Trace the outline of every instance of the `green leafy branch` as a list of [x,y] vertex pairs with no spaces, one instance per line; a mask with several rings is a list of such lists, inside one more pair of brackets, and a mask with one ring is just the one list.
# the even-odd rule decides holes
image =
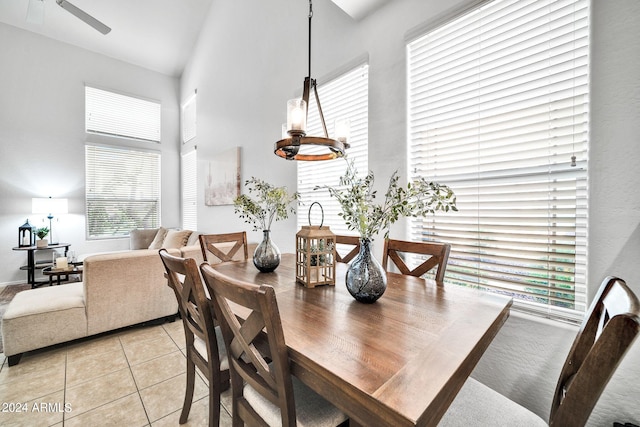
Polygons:
[[290,194],[285,187],[276,187],[258,178],[253,177],[244,183],[250,193],[255,195],[255,199],[248,195],[241,195],[234,200],[235,213],[240,213],[239,217],[243,219],[246,223],[253,224],[253,231],[267,230],[271,229],[272,222],[288,218],[289,213],[295,213],[295,207],[289,205],[294,201],[298,200],[299,196],[297,192]]
[[327,189],[332,197],[336,198],[341,205],[342,211],[339,215],[344,219],[348,229],[357,231],[363,239],[370,240],[382,230],[386,230],[384,236],[388,237],[390,226],[401,217],[418,217],[439,211],[457,211],[456,204],[456,198],[453,192],[448,186],[428,181],[423,178],[410,182],[404,187],[399,184],[399,177],[397,171],[393,173],[389,181],[389,185],[382,204],[375,204],[376,192],[373,188],[375,180],[373,172],[369,171],[365,177],[359,177],[355,168],[353,161],[347,161],[348,165],[344,175],[340,179],[338,187],[324,186],[318,186],[314,189]]

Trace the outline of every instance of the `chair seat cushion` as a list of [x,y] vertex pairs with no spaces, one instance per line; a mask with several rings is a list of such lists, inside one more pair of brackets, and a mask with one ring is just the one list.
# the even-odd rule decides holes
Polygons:
[[[297,427],[304,427],[329,426],[337,426],[346,420],[347,416],[337,408],[323,398],[301,382],[296,377],[292,377],[292,382],[296,409]],[[247,401],[254,409],[267,423],[270,427],[281,427],[282,423],[280,411],[278,407],[273,404],[257,392],[251,386],[245,385],[243,393],[244,397]]]
[[547,422],[532,412],[485,385],[469,377],[441,420],[438,426],[445,427],[473,426],[512,427],[525,427],[548,426]]
[[[222,332],[219,326],[216,326],[215,329],[218,348],[220,355],[220,371],[229,370],[229,365],[226,348],[222,335]],[[194,346],[197,352],[206,360],[208,360],[205,342],[197,336],[194,336]]]

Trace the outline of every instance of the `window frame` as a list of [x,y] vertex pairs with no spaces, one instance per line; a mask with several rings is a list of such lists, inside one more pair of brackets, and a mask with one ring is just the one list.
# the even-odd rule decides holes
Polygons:
[[198,211],[197,170],[197,147],[194,147],[193,150],[188,151],[181,154],[181,177],[182,225],[182,229],[197,230]]
[[[137,228],[156,228],[160,226],[161,222],[162,191],[161,186],[161,166],[162,156],[160,151],[120,146],[97,144],[87,142],[85,146],[85,227],[87,240],[104,240],[128,237],[130,230]],[[98,233],[96,229],[100,224],[91,225],[98,220],[92,219],[93,215],[90,211],[92,204],[103,204],[105,209],[112,208],[114,204],[127,202],[142,203],[150,203],[156,206],[145,212],[152,212],[155,208],[155,214],[150,219],[144,220],[147,215],[138,220],[129,218],[129,224],[121,220],[113,221],[120,226],[111,228],[111,233]],[[129,164],[150,169],[142,172],[154,174],[142,185],[128,181],[117,181],[128,175],[121,169],[124,164]],[[100,197],[90,194],[100,187],[122,190],[128,188],[135,188],[138,193],[143,189],[145,197],[123,197],[121,193],[100,193],[107,194]],[[130,169],[129,175],[134,174],[136,170]],[[99,170],[95,166],[100,164]],[[104,174],[106,168],[107,174]]]
[[[412,47],[432,36],[435,40],[438,32],[445,33],[450,30],[453,34],[452,26],[459,25],[466,32],[470,31],[470,23],[459,24],[469,18],[473,18],[472,14],[481,14],[480,9],[490,8],[501,3],[508,4],[509,0],[490,0],[477,3],[466,9],[421,29],[419,34],[413,33],[411,38],[407,40],[407,155],[408,169],[415,179],[419,176],[449,184],[455,191],[457,185],[461,185],[464,179],[461,174],[456,175],[455,171],[442,169],[455,164],[453,160],[446,163],[447,156],[452,156],[453,149],[448,154],[444,148],[445,144],[441,142],[439,151],[435,151],[435,144],[428,155],[421,155],[415,146],[415,141],[422,139],[436,141],[444,141],[448,130],[447,126],[454,128],[452,124],[456,119],[451,112],[448,124],[440,118],[445,117],[444,109],[439,110],[439,118],[426,119],[426,115],[419,119],[413,114],[419,109],[417,98],[417,77],[412,74],[417,65],[411,61],[417,61],[418,54],[412,51]],[[581,104],[574,101],[573,108],[573,123],[568,126],[573,126],[573,155],[578,155],[575,168],[568,167],[571,152],[562,154],[566,160],[562,165],[552,164],[540,175],[548,174],[551,183],[555,180],[551,177],[555,173],[559,180],[565,179],[557,174],[564,172],[568,175],[580,169],[581,175],[577,180],[574,188],[576,200],[574,219],[576,229],[572,237],[575,245],[574,278],[573,285],[575,289],[575,307],[571,309],[564,309],[560,307],[555,307],[550,303],[544,304],[530,303],[514,298],[514,308],[537,315],[545,317],[574,322],[580,320],[586,309],[586,248],[587,222],[588,217],[587,206],[588,114],[588,54],[589,3],[585,0],[563,2],[572,5],[579,4],[582,10],[586,10],[586,18],[581,19],[586,22],[586,31],[583,27],[581,31],[586,32],[587,43],[586,48],[586,64],[581,66],[586,76],[586,93],[584,97],[585,101]],[[452,251],[450,255],[446,281],[452,284],[456,282],[461,283],[458,279],[462,276],[464,250],[455,244],[463,241],[461,237],[462,231],[455,229],[456,225],[446,216],[455,216],[455,213],[443,214],[438,213],[432,218],[424,219],[412,219],[408,239],[420,239],[438,241],[449,241],[452,245]],[[424,101],[423,105],[429,103],[429,108],[433,108],[435,115],[438,101],[443,105],[449,102],[450,110],[456,112],[462,109],[456,108],[452,99],[457,96],[461,98],[465,96],[462,92],[456,93],[435,87],[427,89],[426,85],[422,92],[429,94],[424,97],[431,96],[430,101]],[[437,62],[440,58],[436,50],[430,54],[422,52],[424,63],[428,63],[425,67],[439,68],[437,78],[434,70],[432,80],[447,81],[446,64]],[[500,174],[507,176],[507,172],[490,172],[487,166],[479,165],[486,168],[476,173],[477,177],[494,175],[493,179],[497,182],[501,179]],[[451,79],[451,86],[457,89],[467,83],[460,83],[464,70],[459,69],[455,79]],[[466,201],[465,191],[461,186],[458,196],[459,208],[464,212]],[[483,248],[480,239],[476,251],[479,259],[488,257],[481,254],[485,251],[491,251],[487,247]],[[502,292],[497,288],[486,286],[479,281],[477,287],[494,292]],[[440,47],[441,51],[452,57],[458,54],[456,50]],[[494,156],[499,157],[504,156],[504,149],[498,148]],[[463,155],[458,155],[459,170],[463,169]],[[431,95],[442,90],[440,101]],[[485,45],[489,45],[494,41],[490,37],[484,40]],[[583,135],[584,139],[577,142],[575,140],[577,134]],[[479,147],[475,158],[482,157],[483,153]],[[584,122],[578,123],[576,117],[584,115]],[[532,173],[535,167],[528,165],[527,173]],[[473,154],[464,159],[472,164]],[[518,251],[514,247],[509,254],[513,256]],[[478,58],[486,59],[488,55],[479,54]],[[418,136],[418,128],[423,133],[426,137]],[[429,143],[424,143],[421,149],[426,150]],[[470,56],[475,54],[469,51],[465,51],[465,55]],[[499,18],[492,16],[485,19],[488,21]],[[482,200],[482,191],[490,191],[480,189],[480,195],[478,200]],[[555,218],[550,216],[549,223],[555,222]],[[480,107],[476,107],[479,112],[487,111]],[[460,43],[461,37],[456,37],[455,42]],[[509,199],[508,203],[516,203],[515,199]],[[582,96],[574,93],[569,95],[573,97]],[[445,231],[447,222],[452,222]],[[478,235],[480,235],[481,226],[478,226]],[[517,7],[523,6],[524,2],[520,2]],[[436,162],[442,163],[436,169]],[[470,287],[468,281],[461,281]],[[531,179],[523,176],[520,180]],[[459,135],[458,138],[463,141],[464,137]],[[548,199],[550,204],[554,203],[552,199]],[[418,120],[422,120],[422,124],[418,125]],[[577,108],[584,108],[576,113]],[[505,13],[505,17],[513,15]],[[422,77],[429,76],[426,72]],[[461,62],[468,58],[464,56]],[[511,267],[504,266],[505,270]],[[515,119],[504,120],[508,122]],[[431,122],[425,125],[429,119]],[[558,240],[564,238],[558,236]],[[474,250],[469,249],[471,254]],[[496,129],[500,128],[496,124]],[[549,141],[549,146],[553,145]],[[468,175],[473,175],[470,171]],[[549,258],[554,258],[551,254]],[[522,287],[526,287],[523,282]],[[514,177],[516,173],[514,168]]]
[[85,133],[154,143],[161,143],[162,131],[162,105],[160,101],[86,84],[85,89]]

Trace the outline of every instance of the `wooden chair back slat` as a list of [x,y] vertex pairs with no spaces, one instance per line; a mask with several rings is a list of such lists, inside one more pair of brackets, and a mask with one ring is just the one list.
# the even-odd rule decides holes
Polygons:
[[[248,248],[246,232],[239,232],[220,234],[201,234],[199,237],[200,244],[204,261],[211,263],[216,260],[211,260],[209,254],[212,254],[222,262],[232,261],[238,252],[243,249],[244,260],[248,260]],[[221,243],[234,243],[233,246],[220,247]]]
[[336,244],[347,245],[353,246],[349,252],[345,256],[341,256],[336,249],[336,262],[348,263],[359,253],[360,249],[360,239],[358,236],[336,235],[335,240]]
[[[451,246],[447,243],[425,242],[414,242],[392,239],[386,239],[384,245],[382,266],[387,272],[388,258],[392,260],[393,264],[397,267],[401,274],[409,275],[419,277],[425,274],[434,268],[438,268],[435,274],[435,282],[440,286],[444,286],[444,277]],[[427,259],[414,269],[409,268],[401,256],[407,253],[411,253],[430,256]]]
[[581,426],[585,425],[603,390],[630,346],[640,332],[640,303],[636,295],[631,291],[623,280],[609,276],[603,281],[571,348],[560,375],[553,400],[549,422],[550,426]]
[[[237,416],[243,419],[246,425],[264,425],[263,421],[242,396],[243,384],[248,384],[264,397],[280,408],[283,426],[296,426],[296,415],[288,353],[286,345],[274,289],[268,285],[257,285],[241,281],[221,274],[209,265],[203,264],[200,270],[214,302],[215,310],[219,313],[221,325],[231,364],[231,382],[234,400],[237,404]],[[243,321],[233,312],[232,305],[244,307],[248,312]],[[259,351],[266,337],[268,352]]]
[[[207,379],[209,383],[209,426],[217,426],[219,422],[220,410],[220,392],[229,387],[229,371],[220,369],[221,360],[215,328],[215,317],[205,290],[198,267],[194,259],[177,257],[168,253],[165,249],[160,249],[159,254],[165,267],[168,284],[173,290],[177,298],[179,311],[184,324],[187,359],[187,384],[184,403],[180,418],[180,424],[186,423],[191,407],[195,383],[195,366],[199,369]],[[205,345],[207,354],[201,354],[195,344],[197,336]]]

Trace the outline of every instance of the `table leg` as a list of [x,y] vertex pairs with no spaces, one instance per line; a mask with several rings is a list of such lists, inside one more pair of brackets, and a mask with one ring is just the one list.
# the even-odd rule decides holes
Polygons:
[[35,251],[31,249],[30,249],[28,250],[27,251],[28,255],[27,272],[27,281],[34,289],[35,281],[35,257],[34,253]]

